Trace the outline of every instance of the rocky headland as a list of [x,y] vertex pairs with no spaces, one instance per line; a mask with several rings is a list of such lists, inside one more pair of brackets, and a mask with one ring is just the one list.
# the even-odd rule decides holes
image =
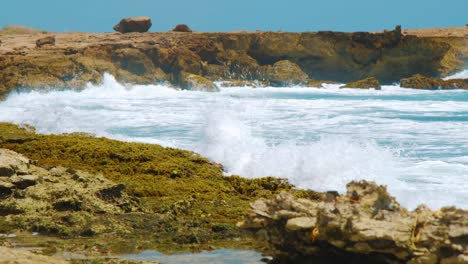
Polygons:
[[[272,86],[320,84],[320,79],[344,83],[373,77],[383,84],[390,84],[419,73],[429,77],[443,77],[462,69],[468,60],[468,28],[457,28],[456,34],[417,34],[421,31],[402,31],[399,26],[394,30],[374,33],[364,32],[346,33],[326,31],[297,33],[279,32],[244,32],[208,33],[194,32],[185,25],[180,25],[170,32],[118,33],[54,33],[17,28],[8,28],[0,31],[0,95],[4,95],[13,89],[22,87],[43,89],[52,88],[83,88],[87,82],[99,82],[106,72],[115,76],[118,81],[126,83],[149,84],[164,82],[186,89],[215,90],[211,81],[256,81]],[[144,29],[151,25],[143,24]]]

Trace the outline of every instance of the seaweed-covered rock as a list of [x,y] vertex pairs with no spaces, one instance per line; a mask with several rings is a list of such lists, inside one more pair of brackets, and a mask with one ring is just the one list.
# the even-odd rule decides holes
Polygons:
[[364,79],[348,83],[346,85],[339,87],[342,88],[349,88],[366,89],[370,89],[381,90],[381,86],[379,81],[375,78],[373,77],[369,77]]
[[117,24],[113,27],[114,30],[120,32],[120,33],[141,32],[147,32],[152,25],[151,20],[149,17],[129,17],[131,18],[127,18],[123,19]]
[[271,66],[266,66],[264,69],[264,78],[269,81],[272,86],[286,86],[291,85],[302,84],[306,83],[308,79],[308,75],[302,71],[302,69],[296,64],[288,60],[282,60],[275,63]]
[[192,31],[188,25],[184,24],[178,24],[173,30],[172,28],[172,32],[182,32],[191,33]]
[[284,191],[272,199],[261,199],[251,204],[251,209],[240,226],[267,241],[273,251],[277,253],[277,257],[282,258],[286,255],[289,260],[331,260],[325,263],[363,263],[466,263],[468,252],[468,212],[451,207],[443,208],[439,211],[433,211],[423,206],[418,207],[415,211],[409,212],[398,204],[394,197],[390,196],[384,187],[371,182],[362,181],[348,183],[346,195],[337,195],[328,199],[325,193],[317,200],[298,198]]
[[419,89],[427,89],[431,90],[438,89],[468,89],[468,79],[453,79],[445,80],[438,78],[434,78],[425,76],[417,74],[410,77],[401,79],[400,82],[401,87]]
[[[59,166],[49,169],[45,169],[35,166],[33,162],[21,155],[7,149],[0,149],[0,163],[13,169],[13,176],[0,180],[0,215],[5,216],[3,227],[10,226],[14,229],[21,228],[47,233],[58,234],[67,236],[72,235],[79,235],[87,232],[91,227],[100,232],[126,232],[132,228],[117,219],[113,219],[113,215],[142,211],[136,199],[131,197],[124,192],[122,184],[116,184],[99,175],[95,175]],[[105,220],[95,215],[106,215]],[[69,212],[78,212],[73,217]]]

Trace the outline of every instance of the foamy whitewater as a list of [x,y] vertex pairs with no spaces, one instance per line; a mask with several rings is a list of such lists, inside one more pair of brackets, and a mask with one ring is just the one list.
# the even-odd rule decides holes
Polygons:
[[[226,174],[236,174],[248,177],[258,177],[270,175],[287,178],[298,187],[322,191],[329,190],[344,191],[346,183],[352,180],[365,179],[388,185],[388,189],[407,207],[412,208],[423,202],[433,208],[450,205],[468,208],[468,91],[459,90],[445,91],[422,91],[385,85],[381,91],[345,89],[340,91],[339,85],[328,85],[324,88],[227,88],[218,93],[179,91],[161,85],[125,86],[117,83],[112,76],[106,74],[103,84],[97,86],[89,85],[84,91],[17,92],[11,93],[6,100],[0,103],[0,121],[34,125],[39,133],[57,133],[81,131],[121,140],[154,143],[196,151],[225,166]],[[455,76],[459,78],[467,78],[468,70]]]

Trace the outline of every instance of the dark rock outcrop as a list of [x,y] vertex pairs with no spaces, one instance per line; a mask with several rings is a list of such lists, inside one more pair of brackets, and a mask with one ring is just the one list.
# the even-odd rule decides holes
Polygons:
[[172,28],[172,32],[184,32],[189,33],[193,32],[188,25],[184,24],[178,24],[173,30]]
[[39,48],[43,47],[44,46],[49,45],[54,46],[55,44],[55,36],[46,36],[48,37],[41,38],[36,41],[36,47]]
[[443,208],[438,211],[432,211],[424,206],[420,206],[411,213],[401,207],[393,197],[388,194],[385,187],[379,186],[371,182],[361,181],[348,183],[346,195],[341,196],[333,193],[324,193],[316,200],[296,198],[290,193],[284,192],[272,199],[261,199],[251,204],[251,209],[241,227],[251,232],[261,239],[267,241],[276,256],[299,262],[299,260],[320,261],[317,263],[360,263],[468,263],[468,212],[452,207]]
[[401,79],[400,82],[401,87],[408,88],[433,90],[438,89],[468,89],[468,79],[453,79],[445,80],[438,78],[433,78],[418,74],[411,77]]
[[366,89],[370,89],[381,90],[381,86],[379,81],[375,78],[373,77],[369,77],[362,80],[360,80],[348,83],[346,85],[339,87],[342,88],[347,88]]
[[127,18],[123,19],[117,24],[113,27],[114,30],[123,33],[138,32],[142,33],[143,32],[147,32],[152,25],[151,20],[149,17],[129,17],[131,18]]

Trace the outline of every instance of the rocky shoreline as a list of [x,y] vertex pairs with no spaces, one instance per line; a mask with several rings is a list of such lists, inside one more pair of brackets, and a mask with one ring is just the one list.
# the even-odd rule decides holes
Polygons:
[[266,85],[279,86],[294,84],[316,84],[323,80],[344,83],[372,77],[384,84],[390,84],[419,73],[429,77],[443,77],[462,69],[468,60],[466,28],[459,28],[465,35],[432,36],[425,35],[421,37],[403,33],[398,26],[395,30],[376,33],[361,32],[345,33],[327,31],[298,33],[278,32],[242,32],[220,33],[180,32],[176,31],[156,33],[52,33],[30,30],[16,30],[12,29],[0,31],[0,97],[15,88],[24,87],[39,89],[58,88],[83,88],[87,82],[100,82],[104,73],[111,73],[119,82],[139,84],[151,84],[162,82],[186,89],[214,90],[212,82],[217,80],[232,81],[260,81]]
[[[108,255],[136,252],[148,249],[168,252],[210,250],[221,248],[253,249],[275,257],[271,263],[308,263],[311,259],[323,263],[340,263],[345,260],[355,263],[365,260],[371,263],[466,263],[468,255],[468,211],[451,207],[433,211],[421,205],[412,213],[401,207],[385,188],[369,182],[353,182],[347,185],[348,192],[344,196],[334,192],[319,193],[309,190],[298,190],[281,178],[246,179],[238,176],[222,176],[222,167],[192,152],[162,147],[157,145],[121,142],[80,133],[57,135],[37,135],[32,127],[0,123],[0,234],[16,233],[19,237],[0,237],[0,243],[6,246],[42,248],[39,253],[49,255],[64,252],[84,254],[91,259]],[[39,236],[21,235],[25,232],[36,232]],[[97,263],[120,263],[111,259]]]

